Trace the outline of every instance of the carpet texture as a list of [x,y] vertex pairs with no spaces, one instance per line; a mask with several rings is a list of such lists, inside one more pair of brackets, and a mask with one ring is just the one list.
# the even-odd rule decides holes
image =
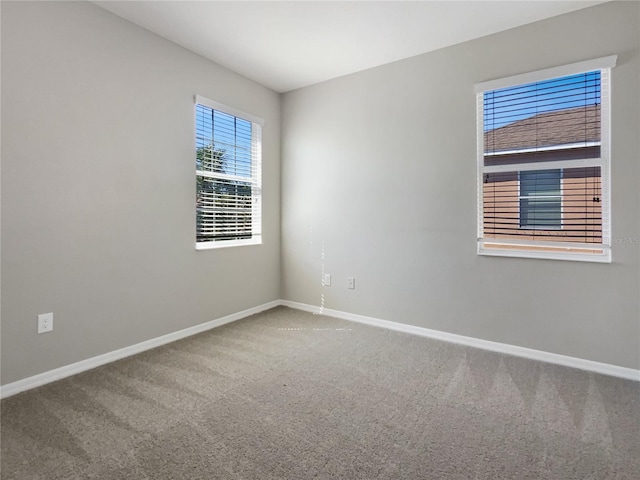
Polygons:
[[325,479],[640,479],[640,383],[445,343],[281,307],[1,401],[1,479]]

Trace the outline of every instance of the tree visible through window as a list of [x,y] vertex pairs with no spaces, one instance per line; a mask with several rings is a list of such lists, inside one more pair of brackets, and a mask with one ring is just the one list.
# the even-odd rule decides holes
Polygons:
[[228,108],[197,96],[196,107],[196,246],[201,248],[219,245],[233,245],[260,242],[260,202],[261,198],[260,169],[260,154],[261,124],[222,110]]

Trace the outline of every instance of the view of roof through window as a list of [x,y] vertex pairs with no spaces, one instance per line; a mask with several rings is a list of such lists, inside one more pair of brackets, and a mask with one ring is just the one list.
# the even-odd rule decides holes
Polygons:
[[600,141],[600,70],[496,90],[492,90],[484,93],[484,111],[485,155],[506,150],[517,150],[531,148],[542,148],[557,145],[586,144]]

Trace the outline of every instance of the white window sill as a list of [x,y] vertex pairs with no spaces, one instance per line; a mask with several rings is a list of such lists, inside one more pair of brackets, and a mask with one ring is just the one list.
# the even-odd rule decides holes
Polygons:
[[567,248],[563,251],[560,247],[554,248],[554,251],[537,250],[528,250],[524,248],[514,248],[514,245],[505,245],[503,248],[501,245],[485,241],[478,243],[478,255],[523,258],[545,259],[602,263],[612,263],[611,249],[606,246],[600,246],[593,249],[596,250],[601,250],[601,253],[591,253],[585,248]]
[[262,241],[261,236],[255,236],[251,239],[235,240],[214,241],[208,242],[197,242],[195,246],[196,250],[206,250],[223,248],[243,246],[252,245],[261,245]]

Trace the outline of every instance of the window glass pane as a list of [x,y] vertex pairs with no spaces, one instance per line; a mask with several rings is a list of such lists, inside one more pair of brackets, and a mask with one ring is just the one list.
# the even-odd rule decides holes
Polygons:
[[518,239],[538,239],[544,241],[597,243],[602,241],[602,208],[601,167],[578,167],[552,170],[488,173],[484,175],[483,188],[483,238]]
[[197,151],[196,168],[201,170],[243,177],[252,177],[252,126],[251,122],[233,116],[201,105],[196,105],[196,147]]
[[[485,165],[508,164],[526,161],[566,160],[574,157],[583,158],[596,158],[600,157],[601,123],[601,71],[594,71],[581,74],[562,77],[534,83],[485,92],[483,118]],[[526,159],[517,157],[524,154],[528,155]]]
[[204,177],[198,177],[197,208],[197,242],[216,240],[226,240],[252,238],[252,187],[250,183],[221,180]]

